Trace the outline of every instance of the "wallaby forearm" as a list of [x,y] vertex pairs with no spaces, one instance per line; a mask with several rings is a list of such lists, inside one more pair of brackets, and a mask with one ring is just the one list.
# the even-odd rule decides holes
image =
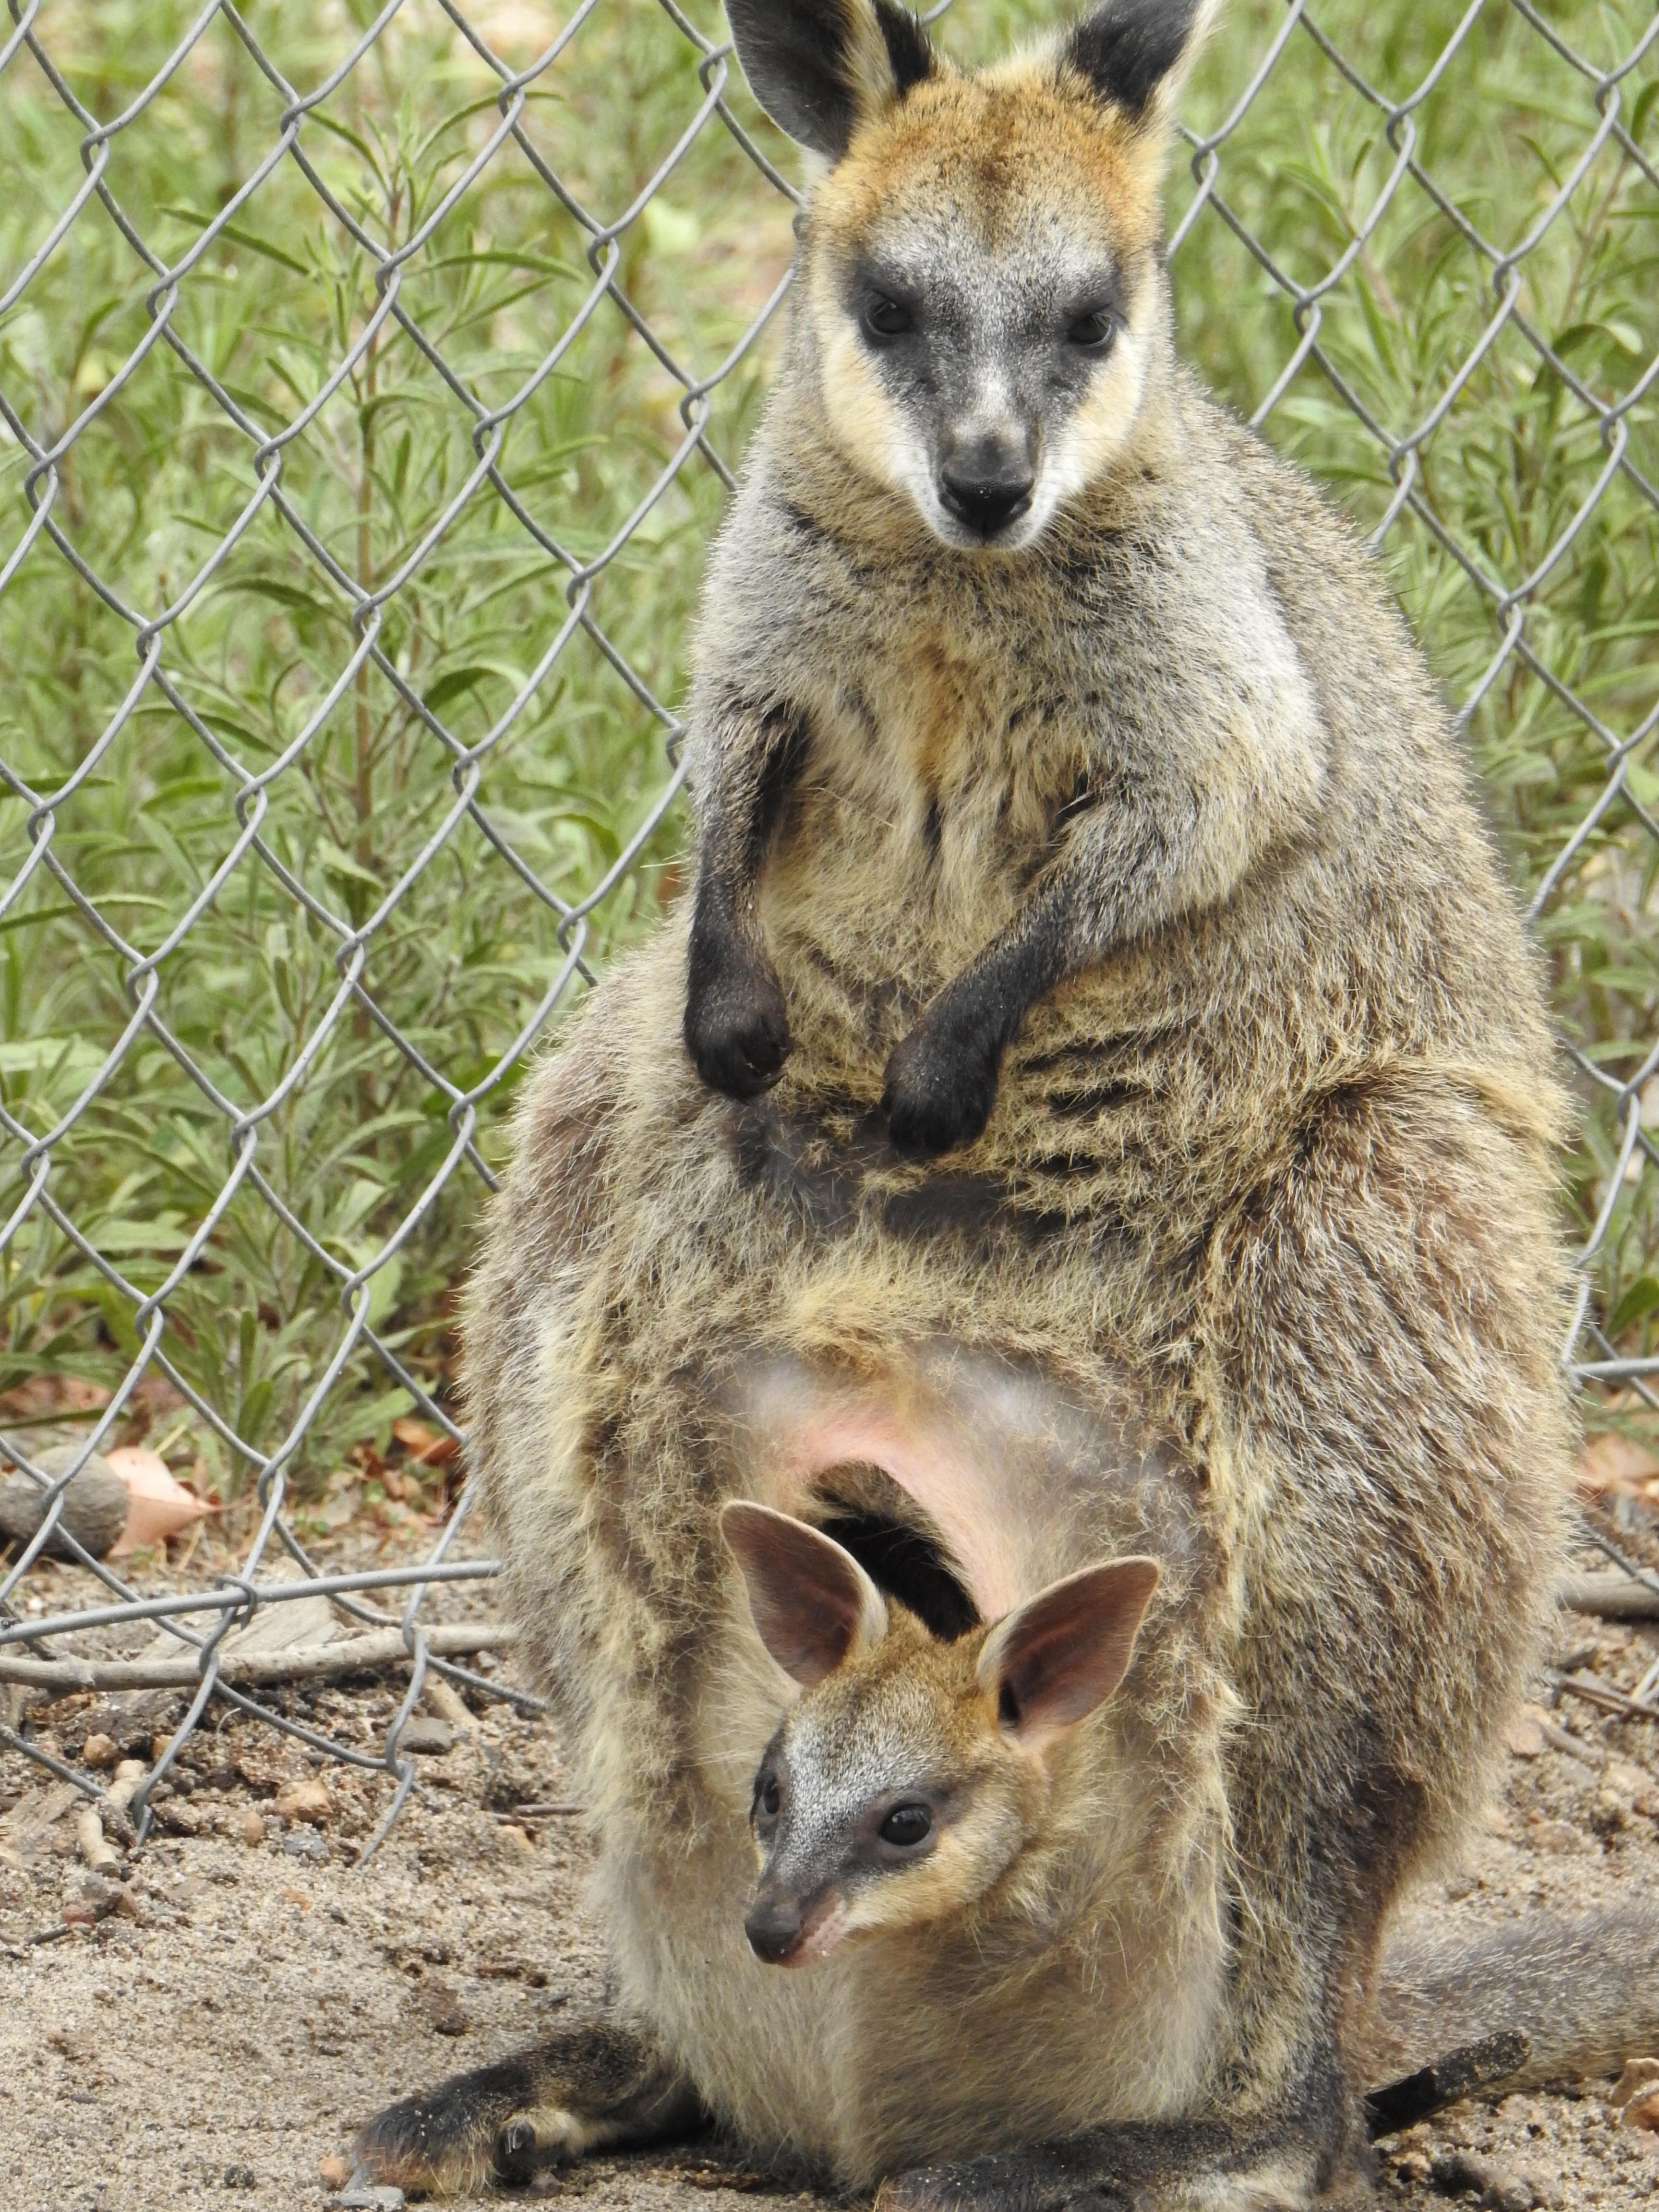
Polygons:
[[810,728],[803,710],[782,700],[761,702],[729,696],[716,707],[705,757],[708,764],[708,787],[702,795],[699,865],[689,950],[684,1036],[693,1061],[711,1087],[738,1097],[751,1097],[775,1081],[790,1046],[783,996],[764,945],[756,909],[758,880],[782,810],[806,750]]

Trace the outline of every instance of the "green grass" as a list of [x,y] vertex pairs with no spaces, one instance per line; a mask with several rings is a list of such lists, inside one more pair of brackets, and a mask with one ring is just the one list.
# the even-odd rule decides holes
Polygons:
[[[683,444],[682,389],[607,300],[505,428],[498,466],[545,545],[483,484],[382,608],[376,638],[398,680],[362,662],[318,720],[359,644],[349,598],[266,501],[163,638],[170,702],[154,684],[58,812],[51,851],[138,958],[154,952],[234,844],[237,793],[315,730],[257,803],[267,861],[247,850],[156,973],[155,1013],[235,1115],[270,1099],[340,992],[343,936],[376,917],[456,804],[455,759],[426,716],[471,748],[494,732],[556,635],[574,570],[607,551]],[[477,804],[371,933],[361,981],[295,1085],[260,1122],[253,1165],[289,1218],[245,1180],[167,1301],[167,1355],[254,1453],[279,1445],[343,1339],[338,1267],[368,1268],[455,1152],[454,1095],[478,1089],[477,1146],[492,1160],[519,1066],[507,1057],[565,958],[556,904],[584,900],[647,823],[668,773],[665,723],[580,629],[480,760]],[[1555,687],[1565,686],[1621,742],[1654,710],[1659,529],[1652,501],[1618,473],[1527,609],[1523,641],[1486,690],[1469,726],[1498,825],[1522,884],[1539,883],[1607,780],[1605,741]],[[1511,326],[1499,334],[1421,452],[1418,497],[1385,541],[1395,583],[1455,700],[1466,698],[1504,635],[1504,620],[1438,534],[1509,587],[1539,565],[1606,462],[1594,415]],[[258,491],[254,444],[161,341],[112,394],[61,464],[54,516],[91,570],[146,619],[177,601]],[[260,436],[275,438],[314,403],[376,312],[373,258],[285,160],[191,270],[170,324]],[[410,562],[477,466],[471,416],[410,337],[389,319],[282,458],[282,494],[351,584],[378,592]],[[592,287],[586,236],[510,143],[448,206],[403,268],[397,301],[486,408],[522,392]],[[497,82],[429,0],[413,0],[304,128],[307,157],[353,222],[395,247],[427,226],[495,127]],[[50,1192],[84,1237],[145,1295],[167,1280],[238,1158],[228,1118],[149,1032],[54,1148]],[[1512,7],[1491,0],[1416,121],[1418,157],[1465,217],[1505,251],[1536,223],[1597,124],[1591,92]],[[714,122],[616,240],[619,282],[692,377],[719,368],[787,267],[790,206]],[[1322,309],[1320,344],[1350,392],[1396,436],[1434,407],[1493,311],[1490,270],[1421,186],[1407,179]],[[1383,120],[1300,30],[1222,154],[1220,191],[1293,283],[1316,283],[1349,247],[1395,159]],[[626,213],[702,100],[691,48],[653,0],[605,0],[527,96],[523,127],[573,194],[609,222]],[[1566,1035],[1619,1084],[1638,1073],[1656,1027],[1655,844],[1636,809],[1659,804],[1647,740],[1540,917]],[[1611,139],[1520,269],[1519,310],[1604,402],[1630,392],[1659,349],[1659,191]],[[0,600],[0,757],[42,793],[85,764],[136,674],[135,632],[41,539]],[[70,1107],[131,1014],[128,966],[41,869],[0,927],[0,1090],[15,1121],[40,1134]],[[277,138],[283,100],[220,21],[142,117],[112,142],[107,182],[161,260],[181,257]],[[679,703],[702,552],[765,386],[764,341],[714,389],[704,453],[694,452],[582,599],[603,638],[657,702]],[[150,273],[94,200],[0,325],[0,391],[35,434],[53,436],[104,392],[149,331]],[[41,1403],[45,1376],[114,1383],[137,1342],[133,1309],[37,1206],[0,1263],[0,1407]],[[1285,295],[1209,208],[1174,264],[1186,349],[1246,412],[1272,387],[1297,337]],[[441,1392],[480,1180],[465,1162],[368,1284],[371,1320],[410,1370]],[[0,286],[82,181],[77,128],[27,53],[0,81]],[[81,101],[107,121],[148,82],[192,17],[178,0],[46,0],[38,35]],[[1382,449],[1311,360],[1265,422],[1370,528],[1395,493]],[[1388,8],[1335,0],[1316,20],[1387,98],[1416,84],[1461,16],[1449,0]],[[1646,1351],[1659,1298],[1659,1234],[1648,1176],[1621,1189],[1599,1263],[1621,1350]],[[256,0],[246,20],[291,83],[316,85],[373,15],[359,0]],[[408,1401],[359,1343],[293,1463],[317,1482]],[[589,919],[589,965],[653,922],[678,884],[682,819],[671,809]],[[1195,127],[1214,128],[1283,21],[1277,0],[1235,0],[1187,100]],[[1629,51],[1644,22],[1638,1],[1562,0],[1551,23],[1601,66]],[[1565,1194],[1581,1231],[1596,1216],[1618,1152],[1613,1102],[1584,1090],[1591,1109]],[[521,67],[559,20],[542,0],[493,0],[471,20]],[[1026,18],[995,0],[961,0],[939,33],[958,56],[990,53]],[[1626,127],[1659,163],[1659,64],[1649,58],[1620,88]],[[0,560],[27,525],[24,454],[0,438]],[[196,1420],[183,1443],[228,1490],[247,1463]],[[1659,438],[1645,398],[1626,415],[1629,459],[1659,482]],[[25,860],[27,806],[0,800],[0,867]],[[794,165],[733,75],[732,104],[780,167]],[[24,1190],[14,1141],[4,1207]],[[1177,163],[1172,214],[1194,190]]]

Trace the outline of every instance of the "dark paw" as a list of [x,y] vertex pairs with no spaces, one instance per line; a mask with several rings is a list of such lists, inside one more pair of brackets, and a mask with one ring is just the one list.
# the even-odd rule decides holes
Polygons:
[[532,2123],[522,2116],[507,2123],[498,2131],[491,2156],[495,2179],[510,2185],[525,2185],[535,2178],[539,2160],[537,2132]]
[[684,1042],[700,1076],[711,1089],[740,1100],[755,1097],[775,1083],[791,1048],[784,994],[763,953],[725,948],[714,957],[694,944],[691,972],[684,1028]]
[[882,1105],[894,1148],[910,1158],[929,1158],[972,1141],[984,1130],[995,1100],[999,1054],[979,1039],[932,1027],[925,1018],[894,1050],[887,1064]]

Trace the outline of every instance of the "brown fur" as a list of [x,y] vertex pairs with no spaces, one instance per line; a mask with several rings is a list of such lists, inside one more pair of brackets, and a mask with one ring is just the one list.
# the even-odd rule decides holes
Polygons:
[[[761,721],[787,709],[794,769],[739,924],[786,1006],[792,1049],[774,1089],[743,1104],[706,1089],[681,1045],[688,918],[613,969],[526,1093],[514,1159],[468,1306],[473,1431],[514,1605],[590,1806],[623,2006],[656,2055],[750,2143],[863,2185],[929,2161],[1007,2155],[893,2197],[1050,2203],[1113,2180],[1164,2205],[1302,2203],[1352,2174],[1378,1947],[1401,1894],[1454,1842],[1487,1781],[1548,1601],[1571,1438],[1557,1361],[1565,1310],[1549,1186],[1562,1115],[1542,989],[1443,706],[1374,568],[1305,482],[1218,408],[1172,358],[1166,281],[1151,251],[1158,138],[1100,110],[1066,70],[1037,63],[918,90],[869,121],[814,196],[792,354],[710,575],[692,748],[708,866],[757,781]],[[1105,1793],[1083,1777],[1018,1903],[983,1942],[945,1924],[782,1976],[744,1945],[748,1780],[782,1710],[716,1532],[727,1497],[813,1513],[820,1474],[870,1462],[987,1618],[1092,1559],[1151,1552],[1165,1577],[1136,1658],[1130,1784]],[[1108,227],[1133,261],[1126,343],[1089,406],[1086,481],[1027,550],[964,555],[932,532],[891,465],[896,431],[824,332],[836,242],[906,211],[932,219],[945,177],[975,238],[1048,215]],[[899,1158],[878,1111],[889,1054],[1082,838],[1101,899],[1100,947],[1028,1012],[981,1137],[939,1165]],[[495,2124],[479,2112],[423,2137],[424,2178],[446,2185]],[[408,2118],[369,2131],[370,2161],[407,2174]]]

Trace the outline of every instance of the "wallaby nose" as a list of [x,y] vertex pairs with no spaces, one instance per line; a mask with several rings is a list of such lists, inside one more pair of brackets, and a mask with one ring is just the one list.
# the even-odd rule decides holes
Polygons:
[[1029,507],[1036,477],[1029,441],[981,440],[953,449],[945,455],[939,471],[939,485],[941,501],[954,516],[988,540]]
[[758,1898],[745,1917],[745,1931],[752,1950],[763,1962],[782,1963],[799,1943],[804,1919],[799,1905],[786,1898]]

